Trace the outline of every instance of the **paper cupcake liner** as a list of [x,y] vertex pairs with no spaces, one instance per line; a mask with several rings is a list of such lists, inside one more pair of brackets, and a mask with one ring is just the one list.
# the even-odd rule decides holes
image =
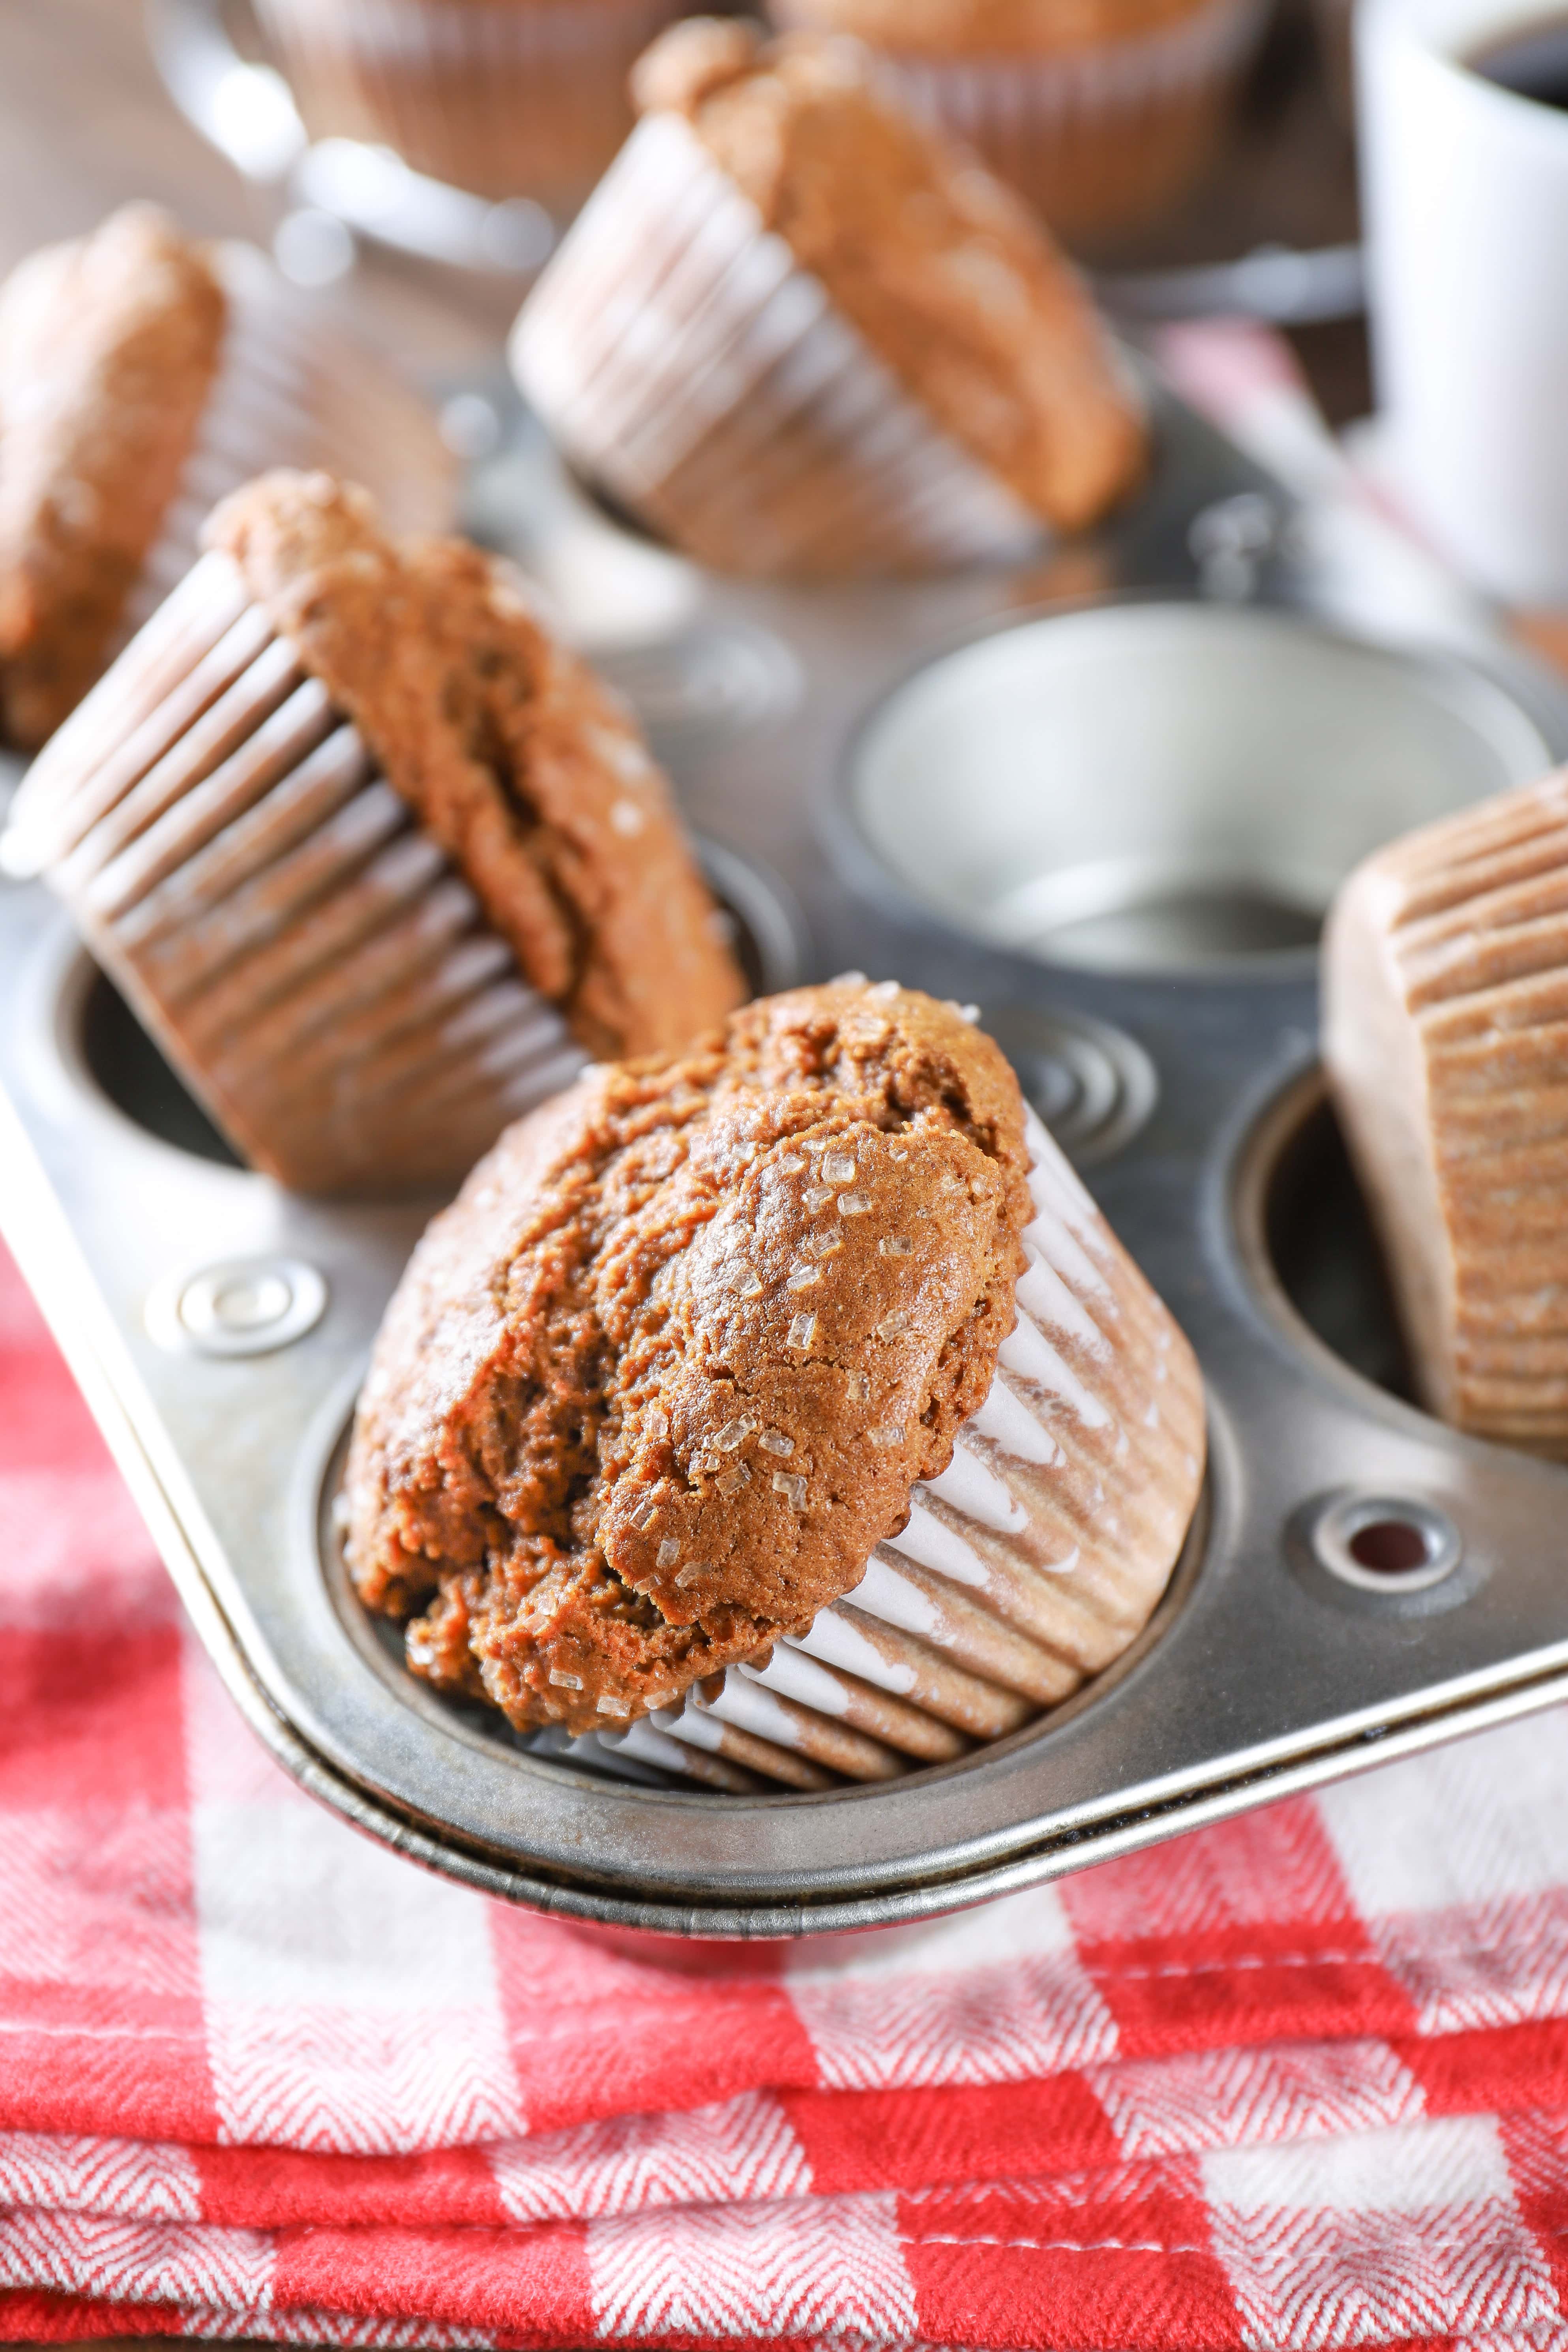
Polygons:
[[89,946],[221,1127],[252,1163],[301,1192],[388,1191],[458,1179],[508,1123],[571,1081],[584,1061],[555,1008],[521,981],[509,948],[488,928],[477,900],[377,770],[370,750],[253,603],[231,557],[209,552],[38,758],[15,801],[3,858],[10,872],[43,872],[71,909]]
[[658,112],[642,121],[524,305],[510,344],[515,379],[569,458],[585,474],[710,566],[735,573],[837,575],[921,572],[1016,557],[1038,546],[1042,527],[1008,489],[938,426],[849,323],[679,117]]
[[[994,171],[1022,191],[1062,237],[1077,243],[1127,232],[1151,222],[1188,188],[1214,152],[1229,100],[1261,36],[1271,0],[1204,0],[1177,23],[1116,40],[1060,52],[942,57],[885,51],[886,68],[903,99],[976,148]],[[820,25],[820,8],[773,0],[773,15],[781,26]]]
[[740,1666],[687,1694],[681,1706],[575,1743],[552,1733],[530,1745],[598,1766],[619,1756],[658,1771],[692,1771],[691,1758],[721,1761],[763,1786],[816,1789],[895,1780],[921,1766],[950,1761],[1043,1717],[1116,1661],[1144,1628],[1167,1587],[1197,1508],[1206,1448],[1202,1381],[1188,1345],[1037,1121],[1030,1121],[1036,1216],[1025,1237],[1029,1265],[1017,1287],[1018,1315],[985,1405],[962,1431],[951,1469],[915,1490],[909,1527],[874,1553],[860,1586],[820,1613],[806,1635],[781,1640],[767,1664]]
[[1381,1232],[1419,1388],[1434,1411],[1468,1432],[1568,1460],[1568,1247],[1562,1216],[1568,1150],[1568,773],[1561,773],[1426,829],[1374,856],[1344,887],[1325,942],[1325,1059],[1342,1121]]
[[240,242],[216,247],[213,257],[229,309],[218,373],[177,494],[127,606],[120,643],[127,644],[196,562],[205,518],[223,498],[273,467],[321,468],[360,483],[374,496],[391,529],[402,533],[441,530],[451,523],[456,474],[432,417],[418,400],[329,328],[311,301],[288,284],[261,252]]
[[412,169],[493,200],[531,196],[560,215],[575,207],[610,162],[633,124],[626,87],[632,65],[658,31],[683,13],[679,0],[258,0],[262,26],[288,75],[310,132],[389,145]]

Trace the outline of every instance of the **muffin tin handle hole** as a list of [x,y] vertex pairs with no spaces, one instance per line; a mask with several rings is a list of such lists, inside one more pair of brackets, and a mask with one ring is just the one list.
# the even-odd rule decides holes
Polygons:
[[1454,1575],[1465,1559],[1464,1541],[1458,1528],[1446,1512],[1431,1503],[1405,1496],[1352,1492],[1330,1498],[1312,1512],[1304,1534],[1315,1562],[1335,1579],[1360,1591],[1391,1596],[1426,1591]]

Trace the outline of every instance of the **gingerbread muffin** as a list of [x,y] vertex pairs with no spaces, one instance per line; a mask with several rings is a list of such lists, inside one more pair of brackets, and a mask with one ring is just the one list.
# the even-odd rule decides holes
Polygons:
[[1342,887],[1325,937],[1324,1056],[1337,1108],[1383,1243],[1419,1391],[1436,1414],[1474,1433],[1568,1460],[1568,1244],[1563,1236],[1564,1053],[1568,1044],[1568,771],[1417,831],[1373,856]]
[[69,714],[118,647],[195,560],[198,524],[215,499],[272,464],[345,463],[374,485],[389,487],[402,528],[439,528],[450,516],[454,472],[431,420],[410,396],[374,374],[252,247],[193,244],[155,207],[136,204],[115,214],[89,236],[34,254],[0,289],[0,737],[35,748]]
[[345,1483],[346,1561],[365,1605],[405,1622],[409,1665],[447,1693],[489,1700],[519,1728],[610,1735],[648,1715],[675,1743],[811,1787],[827,1771],[876,1779],[1013,1728],[1109,1662],[1146,1622],[1181,1548],[1203,1475],[1202,1391],[1185,1344],[1037,1127],[1000,1053],[956,1007],[858,978],[752,1004],[687,1052],[599,1070],[510,1131],[424,1238],[388,1312],[361,1401]]
[[391,540],[365,493],[323,475],[268,476],[220,506],[205,528],[206,556],[35,763],[16,801],[0,857],[12,873],[44,872],[72,909],[89,943],[237,1146],[252,1163],[301,1191],[375,1190],[455,1181],[510,1118],[567,1081],[587,1054],[639,1054],[679,1045],[741,1001],[745,990],[661,778],[626,712],[539,624],[508,567],[459,541]]
[[1069,247],[1100,250],[1152,223],[1188,192],[1217,151],[1237,88],[1267,20],[1266,0],[769,0],[780,26],[855,36],[874,48],[910,103],[973,146],[995,173],[1023,193]]
[[632,124],[625,84],[632,63],[658,29],[681,14],[679,0],[257,0],[262,27],[285,70],[312,137],[343,137],[390,147],[415,170],[492,200],[532,198],[561,216],[574,210],[611,161]]
[[510,346],[518,382],[575,465],[677,542],[717,568],[756,574],[914,572],[1022,553],[1047,526],[1072,531],[1094,522],[1137,482],[1146,457],[1141,411],[1083,287],[1018,199],[886,92],[858,44],[801,35],[769,43],[749,24],[697,18],[665,34],[639,64],[633,84],[641,123],[522,310]]

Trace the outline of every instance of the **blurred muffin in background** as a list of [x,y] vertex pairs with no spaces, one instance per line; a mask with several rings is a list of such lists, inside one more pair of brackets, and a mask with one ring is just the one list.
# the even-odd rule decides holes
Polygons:
[[489,199],[532,197],[560,215],[574,211],[611,160],[632,125],[625,82],[632,63],[657,32],[682,13],[679,0],[257,0],[262,26],[288,76],[312,137],[340,136],[390,147],[415,170]]
[[387,1192],[456,1182],[509,1121],[567,1084],[588,1055],[636,1055],[681,1045],[740,1003],[746,992],[664,781],[624,709],[538,622],[510,568],[462,541],[389,538],[365,494],[326,475],[271,474],[228,499],[205,526],[206,553],[34,763],[12,804],[0,864],[14,876],[42,874],[70,909],[89,947],[243,1158],[300,1192]]
[[124,641],[196,560],[199,524],[216,500],[271,465],[339,463],[373,486],[401,529],[438,528],[450,520],[456,477],[433,420],[417,401],[322,322],[309,299],[289,287],[259,251],[239,244],[197,245],[153,205],[129,205],[88,236],[34,253],[0,289],[0,737],[26,749],[37,746],[68,716]]
[[1091,248],[1137,232],[1188,193],[1216,152],[1237,83],[1264,28],[1269,0],[768,0],[779,26],[849,34],[865,40],[885,59],[906,98],[973,145],[995,172],[1023,192],[1068,245]]
[[1043,527],[1078,530],[1096,521],[1140,478],[1146,434],[1138,402],[1081,283],[1024,205],[963,150],[900,108],[859,44],[802,34],[770,42],[751,24],[708,18],[671,27],[641,59],[632,83],[641,122],[523,308],[510,344],[516,380],[576,467],[676,543],[718,569],[760,577],[916,573],[1019,556],[1037,545]]

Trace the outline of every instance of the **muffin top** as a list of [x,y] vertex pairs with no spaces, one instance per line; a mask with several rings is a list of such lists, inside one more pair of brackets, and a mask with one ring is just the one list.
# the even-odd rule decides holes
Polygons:
[[350,1571],[368,1605],[407,1619],[410,1664],[441,1685],[487,1697],[520,1726],[562,1722],[576,1732],[638,1715],[794,1630],[858,1582],[874,1546],[905,1526],[913,1486],[948,1467],[957,1430],[984,1402],[1014,1312],[1030,1204],[1023,1100],[1000,1051],[952,1008],[894,986],[844,982],[750,1004],[687,1054],[592,1071],[568,1094],[511,1129],[424,1237],[388,1312],[360,1408],[348,1475]]
[[698,872],[666,783],[627,714],[584,666],[555,642],[531,610],[519,575],[465,541],[389,539],[365,493],[326,475],[269,474],[219,506],[206,527],[206,541],[237,562],[251,593],[369,743],[388,780],[462,873],[531,983],[563,1010],[577,1039],[596,1055],[632,1055],[674,1048],[711,1025],[745,995],[723,922]]
[[1085,527],[1132,486],[1145,464],[1145,429],[1084,286],[1025,205],[968,152],[905,112],[878,82],[868,53],[853,41],[801,32],[767,42],[754,26],[735,20],[691,19],[663,35],[638,63],[632,84],[639,111],[682,114],[705,147],[894,373],[949,432],[1040,516],[1063,530]]
[[852,36],[893,55],[979,58],[1050,57],[1147,32],[1194,15],[1204,0],[787,0],[778,12],[798,27]]
[[209,261],[156,207],[134,204],[114,214],[89,236],[41,250],[21,264],[0,290],[0,735],[28,749],[39,744],[70,712],[106,664],[130,594],[176,492],[217,369],[226,321],[226,301]]

